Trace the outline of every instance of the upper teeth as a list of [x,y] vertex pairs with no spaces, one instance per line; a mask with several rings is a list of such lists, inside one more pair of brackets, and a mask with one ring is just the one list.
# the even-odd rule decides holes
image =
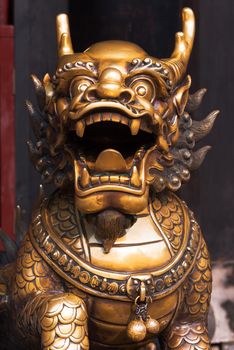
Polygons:
[[86,126],[89,125],[100,122],[112,121],[113,122],[120,123],[126,125],[130,127],[131,133],[133,135],[137,135],[139,131],[140,128],[148,132],[151,132],[147,126],[146,127],[145,123],[141,123],[141,119],[139,118],[135,118],[131,119],[127,117],[121,115],[117,113],[110,113],[104,112],[106,113],[98,113],[92,114],[76,122],[76,133],[79,137],[83,137]]

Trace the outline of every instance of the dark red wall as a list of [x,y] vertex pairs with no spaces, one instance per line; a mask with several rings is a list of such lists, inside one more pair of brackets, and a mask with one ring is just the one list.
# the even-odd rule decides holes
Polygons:
[[[15,141],[14,108],[14,27],[10,23],[10,13],[11,5],[9,1],[5,0],[0,0],[0,226],[4,231],[8,233],[10,237],[14,239],[14,222],[15,200]],[[0,244],[0,250],[2,249],[1,242]]]

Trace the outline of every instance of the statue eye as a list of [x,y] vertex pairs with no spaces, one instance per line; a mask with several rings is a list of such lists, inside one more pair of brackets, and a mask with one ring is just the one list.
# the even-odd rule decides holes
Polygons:
[[84,77],[77,77],[73,79],[70,86],[70,96],[73,97],[82,93],[90,86],[94,83],[92,79]]
[[139,78],[132,81],[129,87],[139,96],[145,98],[150,101],[153,101],[155,98],[155,87],[153,83],[150,79],[145,78],[139,79]]

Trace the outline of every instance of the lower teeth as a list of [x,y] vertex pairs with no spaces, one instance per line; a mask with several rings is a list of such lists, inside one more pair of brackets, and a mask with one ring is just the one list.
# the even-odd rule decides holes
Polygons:
[[131,177],[123,175],[107,175],[93,176],[89,176],[87,172],[88,172],[87,168],[83,168],[82,174],[80,178],[80,184],[82,188],[88,188],[90,184],[94,186],[98,186],[102,184],[117,184],[126,185],[130,185],[133,187],[140,187],[141,183],[139,176],[137,179],[135,172],[134,174],[134,171]]

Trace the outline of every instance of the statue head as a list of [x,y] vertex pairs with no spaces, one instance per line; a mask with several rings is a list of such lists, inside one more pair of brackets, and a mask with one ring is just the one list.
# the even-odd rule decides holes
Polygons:
[[29,143],[32,160],[46,182],[54,182],[57,187],[73,186],[77,208],[85,214],[96,213],[111,208],[126,214],[135,214],[144,210],[148,203],[149,192],[161,192],[166,188],[177,191],[183,182],[190,178],[190,171],[200,165],[208,149],[207,147],[193,153],[194,142],[204,136],[213,125],[215,114],[199,124],[193,122],[187,111],[201,101],[204,90],[200,90],[192,97],[188,97],[191,80],[186,71],[193,44],[195,28],[194,14],[190,8],[184,8],[182,14],[182,31],[176,34],[174,50],[170,58],[159,59],[151,56],[135,44],[123,41],[107,41],[96,43],[81,53],[74,53],[71,40],[67,14],[61,14],[57,18],[58,64],[56,72],[51,79],[47,73],[41,83],[36,76],[32,76],[35,86],[41,111],[41,120],[36,116],[36,112],[28,101],[28,105],[37,140],[36,144]]

